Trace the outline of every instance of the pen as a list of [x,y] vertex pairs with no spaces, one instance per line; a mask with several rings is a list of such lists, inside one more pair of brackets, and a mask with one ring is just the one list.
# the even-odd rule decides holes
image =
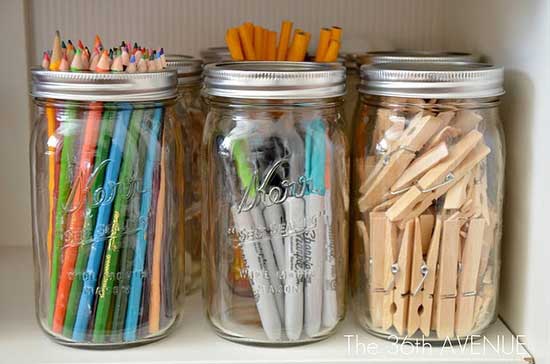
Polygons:
[[325,327],[334,327],[338,320],[338,312],[336,290],[336,270],[334,233],[332,229],[332,211],[331,188],[331,170],[333,154],[329,139],[327,136],[326,147],[325,172],[325,205],[326,231],[326,243],[325,248],[324,271],[322,321]]
[[306,228],[304,236],[305,255],[305,329],[308,336],[313,337],[320,331],[322,315],[324,250],[326,237],[324,197],[325,191],[325,160],[326,156],[325,135],[325,129],[322,121],[318,119],[309,123],[306,129],[305,146],[305,173],[308,183],[305,199],[306,213]]
[[277,130],[277,134],[283,142],[285,150],[284,156],[288,164],[288,174],[285,181],[288,196],[283,205],[285,217],[284,249],[285,247],[284,266],[285,316],[285,330],[289,340],[298,340],[302,333],[304,317],[304,292],[303,288],[304,270],[304,241],[305,215],[305,202],[303,197],[305,192],[304,161],[304,143],[300,135],[296,132],[293,120],[289,119],[282,119],[279,124],[281,129]]
[[[281,340],[281,322],[278,299],[282,297],[281,293],[276,292],[277,282],[281,283],[275,275],[276,271],[275,261],[269,240],[257,240],[257,233],[265,230],[265,222],[262,230],[262,219],[261,212],[256,206],[246,210],[238,200],[238,189],[233,185],[234,192],[232,193],[233,199],[232,213],[236,230],[239,237],[239,244],[241,245],[249,278],[264,331],[270,340]],[[238,176],[247,193],[255,197],[256,189],[253,176],[246,158],[246,142],[240,139],[233,142],[231,146],[231,155],[235,162]],[[230,159],[226,157],[223,162],[228,177],[232,176],[232,169],[229,163]],[[248,238],[252,234],[252,239]]]

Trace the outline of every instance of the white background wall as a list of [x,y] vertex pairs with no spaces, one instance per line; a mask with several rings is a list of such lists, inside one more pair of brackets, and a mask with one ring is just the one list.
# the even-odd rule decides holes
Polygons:
[[30,245],[30,231],[28,149],[30,114],[28,106],[27,66],[38,62],[40,53],[50,45],[54,31],[59,28],[65,35],[91,42],[96,32],[102,36],[105,44],[113,44],[121,39],[140,40],[150,46],[162,45],[170,52],[198,55],[200,49],[222,44],[225,29],[248,20],[277,30],[281,19],[291,19],[303,29],[313,32],[313,44],[320,26],[340,25],[344,27],[344,49],[380,49],[385,47],[475,51],[506,67],[506,94],[503,99],[502,114],[508,146],[503,255],[503,268],[500,312],[505,321],[517,334],[527,334],[529,348],[539,363],[550,362],[550,286],[547,281],[550,258],[550,243],[546,227],[550,222],[546,207],[550,208],[549,148],[550,126],[548,118],[550,50],[550,9],[548,0],[409,0],[346,0],[342,1],[326,0],[279,1],[256,0],[116,0],[1,0],[0,5],[0,29],[4,35],[0,49],[10,50],[9,57],[0,57],[1,86],[0,111],[0,166],[2,171],[0,221],[0,245]]

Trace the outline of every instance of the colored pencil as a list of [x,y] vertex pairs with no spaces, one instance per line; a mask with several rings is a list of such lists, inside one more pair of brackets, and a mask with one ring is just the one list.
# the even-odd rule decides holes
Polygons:
[[60,132],[63,136],[63,144],[62,148],[58,186],[58,199],[56,208],[55,225],[55,232],[52,249],[52,260],[50,280],[49,309],[48,320],[50,326],[52,326],[56,299],[59,276],[59,271],[61,260],[65,221],[66,205],[70,190],[72,171],[72,164],[74,157],[74,145],[76,137],[79,135],[77,113],[76,109],[69,104],[65,111],[59,111],[65,114],[61,120],[65,120],[60,125]]
[[73,183],[71,194],[71,201],[67,201],[72,205],[65,234],[63,262],[61,272],[58,290],[57,291],[56,304],[52,330],[57,333],[62,333],[70,288],[73,280],[75,263],[77,258],[78,248],[81,241],[82,231],[86,201],[86,197],[88,193],[88,182],[92,172],[91,167],[93,164],[100,127],[102,108],[102,103],[90,103],[90,112],[89,110],[84,133],[84,139],[81,147],[79,167]]
[[118,110],[109,156],[109,163],[107,167],[103,189],[105,196],[105,200],[99,207],[94,233],[86,270],[86,277],[80,300],[75,324],[73,332],[73,339],[77,341],[83,341],[86,337],[86,333],[91,313],[90,308],[92,307],[94,298],[96,285],[100,271],[99,271],[101,260],[103,255],[106,236],[108,232],[106,229],[109,224],[116,185],[118,178],[122,155],[130,118],[132,106],[128,103],[122,103],[117,105]]
[[91,193],[87,201],[83,232],[82,242],[78,249],[78,255],[75,267],[74,279],[71,288],[67,309],[63,333],[67,337],[72,337],[73,329],[83,285],[83,277],[90,251],[98,209],[101,202],[101,188],[104,182],[104,178],[107,165],[111,140],[116,113],[112,106],[105,105],[105,110],[102,117],[94,164],[94,175],[92,184],[89,190]]
[[[111,340],[118,341],[122,340],[124,325],[126,316],[132,265],[137,237],[140,225],[140,219],[127,228],[127,233],[123,238],[122,248],[120,260],[119,279],[119,293],[116,298],[114,309]],[[145,110],[138,143],[138,157],[134,161],[134,165],[133,169],[136,176],[141,177],[143,173],[150,136],[150,126],[149,124],[153,114],[153,110]],[[140,204],[143,187],[143,180],[138,186],[137,193],[133,194],[129,201],[127,209],[127,215],[135,217],[140,215]]]
[[160,173],[160,181],[158,197],[155,227],[155,233],[153,247],[153,263],[150,298],[149,327],[149,333],[154,333],[160,330],[160,300],[161,294],[160,290],[161,260],[161,252],[163,248],[164,226],[164,217],[166,193],[166,173],[165,169],[166,149],[164,142],[161,146]]
[[123,158],[113,209],[111,228],[103,271],[103,278],[100,285],[97,310],[93,336],[93,342],[103,342],[105,339],[106,327],[112,300],[113,291],[118,265],[120,246],[123,234],[127,234],[124,229],[127,213],[127,203],[132,194],[136,193],[133,182],[135,178],[133,175],[134,160],[138,155],[137,146],[141,124],[143,116],[143,109],[133,110],[123,154]]
[[137,239],[133,264],[133,269],[131,277],[126,320],[125,319],[124,338],[125,341],[131,341],[136,339],[137,322],[141,296],[142,286],[142,276],[145,258],[147,242],[148,218],[152,195],[152,185],[154,164],[156,159],[158,137],[163,117],[163,108],[157,106],[153,116],[151,128],[151,136],[147,152],[146,162],[144,167],[143,182],[143,189],[140,210],[140,226],[137,235]]

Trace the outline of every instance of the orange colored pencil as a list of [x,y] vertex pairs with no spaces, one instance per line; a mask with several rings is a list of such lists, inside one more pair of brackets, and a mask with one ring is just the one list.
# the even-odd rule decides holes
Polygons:
[[281,30],[278,47],[277,52],[277,60],[282,61],[286,60],[287,56],[287,52],[290,40],[293,23],[289,21],[283,21],[281,26]]
[[99,133],[102,113],[102,104],[98,102],[90,103],[90,110],[88,114],[81,151],[78,172],[72,187],[68,205],[72,197],[70,215],[64,239],[64,251],[62,267],[56,299],[55,309],[52,328],[55,333],[62,333],[68,299],[72,282],[74,278],[74,270],[79,246],[81,239],[88,188],[87,184],[91,174],[94,162],[95,151]]
[[48,104],[46,107],[47,129],[48,137],[48,169],[49,179],[48,183],[49,199],[49,220],[47,240],[47,247],[50,275],[51,273],[51,269],[52,251],[54,235],[55,223],[55,191],[56,178],[55,177],[55,167],[56,163],[55,160],[56,146],[52,144],[54,140],[54,135],[57,127],[56,118],[56,111],[52,104]]
[[160,286],[162,243],[163,245],[164,225],[165,195],[166,195],[165,187],[166,183],[165,168],[165,146],[163,141],[160,164],[161,164],[160,176],[160,180],[155,227],[155,234],[153,244],[153,261],[151,287],[150,298],[149,327],[149,331],[151,334],[160,330],[160,303],[161,299]]

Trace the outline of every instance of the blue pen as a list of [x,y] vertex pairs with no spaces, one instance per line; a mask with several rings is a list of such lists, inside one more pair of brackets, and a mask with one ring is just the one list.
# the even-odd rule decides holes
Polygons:
[[144,267],[147,243],[148,217],[151,204],[153,175],[156,158],[158,144],[157,143],[162,123],[163,113],[163,109],[159,107],[155,109],[152,120],[151,131],[151,138],[148,147],[144,170],[139,221],[140,225],[138,229],[131,279],[127,313],[125,322],[124,337],[124,341],[132,341],[136,339],[136,335],[142,288],[142,275]]
[[304,287],[305,317],[304,321],[305,331],[308,336],[313,337],[319,333],[321,327],[322,315],[324,251],[326,236],[325,209],[324,205],[326,149],[325,138],[325,127],[322,120],[314,120],[307,125],[305,139],[305,175],[308,182],[305,199],[306,225],[304,237],[305,260]]
[[128,103],[123,103],[118,105],[119,110],[115,122],[115,128],[109,153],[109,163],[108,163],[103,186],[103,193],[104,199],[99,206],[93,238],[84,279],[84,284],[79,304],[73,335],[74,341],[84,341],[86,338],[86,334],[90,317],[92,312],[94,298],[105,242],[107,238],[106,233],[110,219],[112,205],[114,200],[122,156],[129,122],[132,111],[132,106]]

